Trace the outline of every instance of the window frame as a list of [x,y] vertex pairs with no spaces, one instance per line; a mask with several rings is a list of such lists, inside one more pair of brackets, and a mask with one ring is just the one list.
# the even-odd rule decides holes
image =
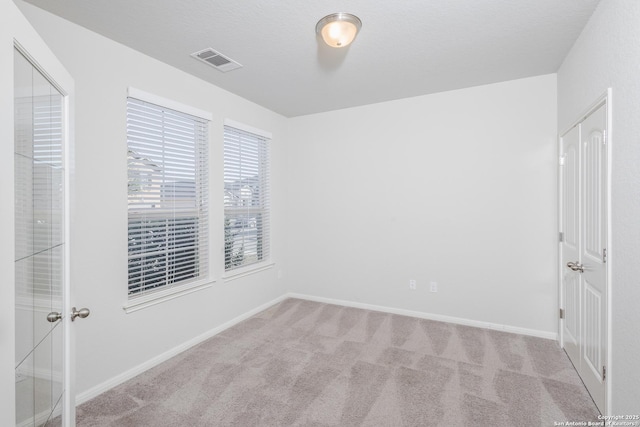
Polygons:
[[[123,307],[126,313],[132,312],[209,287],[215,282],[212,278],[211,247],[211,240],[212,236],[210,219],[211,211],[209,192],[211,176],[210,171],[210,145],[212,113],[130,87],[129,86],[126,100],[128,104],[130,98],[188,115],[205,121],[204,128],[206,133],[202,142],[206,145],[204,157],[203,175],[205,191],[200,195],[207,205],[203,216],[206,220],[205,225],[206,242],[202,243],[207,253],[199,259],[206,262],[204,274],[191,280],[186,280],[137,293],[129,294],[129,267],[127,267],[127,300]],[[127,206],[127,222],[129,231],[129,221],[131,217],[128,199]],[[127,153],[130,149],[128,129],[126,133]],[[129,107],[126,106],[126,117],[129,118]],[[129,174],[129,166],[127,166],[127,174]]]

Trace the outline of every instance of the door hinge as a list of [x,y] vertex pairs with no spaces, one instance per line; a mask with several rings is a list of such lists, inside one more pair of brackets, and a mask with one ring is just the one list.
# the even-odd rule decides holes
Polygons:
[[563,232],[559,232],[559,242],[562,242],[560,243],[564,242],[564,234]]
[[560,166],[564,166],[565,162],[565,155],[561,155],[563,156],[560,156],[559,160],[559,164]]
[[605,381],[606,379],[606,366],[603,366],[602,369],[602,380]]
[[607,250],[605,247],[602,252],[602,259],[603,263],[606,263],[607,261]]
[[564,319],[565,318],[565,314],[564,309],[561,308],[559,311],[559,315],[560,319]]
[[605,130],[607,129],[603,130],[603,144],[606,144],[607,142],[607,130]]

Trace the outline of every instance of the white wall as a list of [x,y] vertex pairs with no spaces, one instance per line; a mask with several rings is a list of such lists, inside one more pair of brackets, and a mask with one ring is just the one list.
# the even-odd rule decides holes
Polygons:
[[[277,270],[284,268],[284,213],[286,185],[285,178],[285,142],[283,138],[285,118],[173,68],[20,1],[20,8],[74,77],[76,83],[75,214],[72,220],[72,265],[71,278],[76,287],[72,302],[79,307],[90,307],[90,318],[74,323],[77,334],[77,390],[80,395],[124,372],[280,296],[285,292],[284,281],[277,279]],[[212,237],[214,244],[213,287],[126,315],[121,307],[127,300],[127,153],[125,127],[126,97],[129,86],[214,113],[210,128]],[[221,279],[223,256],[222,126],[225,117],[272,133],[272,213],[272,257],[276,264],[274,268],[243,278],[228,282]]]
[[602,0],[558,72],[558,99],[559,129],[564,130],[576,119],[580,113],[608,88],[612,88],[613,121],[611,137],[612,151],[612,225],[613,231],[611,252],[612,280],[612,360],[609,369],[610,378],[613,389],[610,398],[613,402],[612,414],[640,414],[640,400],[638,396],[640,380],[640,308],[640,196],[640,178],[638,173],[640,162],[640,42],[640,2],[633,0]]
[[[298,293],[415,311],[525,329],[550,337],[557,332],[557,284],[556,83],[555,74],[296,118],[289,120],[288,172],[290,196],[288,200],[288,286]],[[429,293],[429,281],[438,281],[439,293]],[[409,290],[408,280],[417,279],[418,290]]]

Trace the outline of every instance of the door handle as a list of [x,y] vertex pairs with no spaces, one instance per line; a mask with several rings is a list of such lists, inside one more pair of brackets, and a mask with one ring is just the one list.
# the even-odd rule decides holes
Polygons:
[[[87,308],[83,308],[77,311],[76,307],[72,307],[71,320],[74,321],[76,317],[85,318],[90,315],[90,310]],[[47,321],[52,323],[56,322],[62,318],[62,314],[58,312],[52,312],[47,315]]]
[[578,271],[581,273],[585,272],[584,271],[584,266],[578,262],[568,262],[567,265],[567,267],[574,271]]
[[87,308],[83,308],[79,310],[75,309],[77,308],[73,306],[71,316],[71,320],[74,321],[76,317],[84,318],[88,317],[90,314],[90,310]]
[[52,312],[47,315],[47,321],[53,323],[54,323],[61,319],[62,318],[62,314],[58,312]]

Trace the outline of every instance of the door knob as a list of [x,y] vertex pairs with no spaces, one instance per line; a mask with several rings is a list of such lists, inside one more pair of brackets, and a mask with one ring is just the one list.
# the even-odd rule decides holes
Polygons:
[[85,318],[89,316],[91,311],[87,308],[83,308],[79,310],[75,309],[77,308],[73,306],[71,316],[71,320],[74,321],[76,317]]
[[585,272],[584,271],[584,266],[578,262],[568,262],[567,265],[567,267],[574,271],[578,271],[581,273]]
[[53,323],[54,323],[61,319],[62,318],[62,314],[58,312],[52,312],[47,315],[47,321]]

